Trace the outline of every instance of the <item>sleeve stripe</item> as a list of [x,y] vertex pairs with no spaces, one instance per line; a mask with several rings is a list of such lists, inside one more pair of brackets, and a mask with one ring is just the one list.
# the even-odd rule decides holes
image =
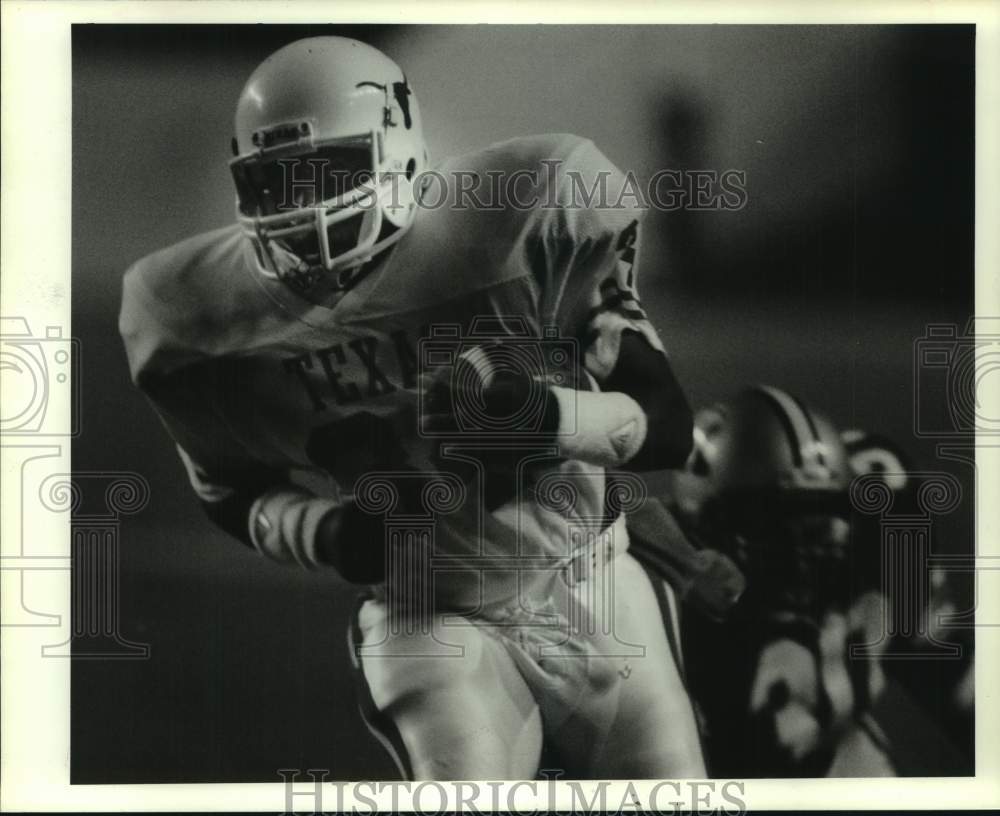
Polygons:
[[613,313],[625,318],[642,321],[648,321],[648,315],[642,310],[623,308],[609,308],[600,310],[592,317],[590,323],[605,314]]
[[[630,309],[616,309],[614,310],[607,310],[600,313],[605,314],[611,312],[629,320],[636,321],[648,322],[648,317],[644,312]],[[602,333],[602,329],[595,327],[591,327],[586,332],[583,339],[585,348],[590,348],[600,337]],[[600,315],[594,316],[599,317]]]
[[646,315],[638,300],[629,294],[620,293],[604,301],[601,305],[591,309],[585,318],[588,324],[600,314],[610,311],[617,311],[626,316],[638,319],[646,319]]
[[599,287],[600,294],[602,298],[608,298],[612,293],[630,298],[634,300],[638,301],[635,290],[627,286],[623,288],[618,280],[614,278],[607,278]]

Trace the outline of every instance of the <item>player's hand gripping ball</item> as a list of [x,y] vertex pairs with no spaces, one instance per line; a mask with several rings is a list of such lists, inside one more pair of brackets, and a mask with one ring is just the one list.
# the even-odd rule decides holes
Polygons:
[[558,462],[556,442],[560,421],[560,406],[551,390],[552,385],[574,388],[590,386],[583,372],[542,368],[536,365],[524,364],[501,341],[476,347],[459,356],[454,366],[440,367],[427,378],[420,420],[422,433],[436,440],[435,463],[440,469],[457,473],[467,484],[479,478],[483,486],[483,499],[487,509],[492,510],[517,497],[525,486],[531,483],[540,469]]

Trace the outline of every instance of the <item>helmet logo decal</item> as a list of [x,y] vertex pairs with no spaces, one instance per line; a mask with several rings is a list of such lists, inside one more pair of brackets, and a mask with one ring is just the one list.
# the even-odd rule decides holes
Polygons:
[[412,120],[410,110],[409,97],[412,93],[409,88],[408,81],[404,75],[402,82],[393,82],[393,94],[404,115],[404,126],[408,131],[412,126]]
[[[404,126],[408,131],[412,126],[412,119],[410,110],[409,97],[412,93],[408,85],[408,81],[404,75],[403,82],[392,82],[392,95],[395,101],[402,111],[404,119]],[[356,87],[373,87],[383,91],[386,97],[383,127],[394,127],[398,124],[392,118],[392,110],[389,100],[389,85],[372,81],[357,82]]]

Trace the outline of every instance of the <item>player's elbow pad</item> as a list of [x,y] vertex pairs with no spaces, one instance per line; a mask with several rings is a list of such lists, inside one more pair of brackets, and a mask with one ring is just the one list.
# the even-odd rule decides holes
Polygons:
[[691,411],[684,397],[663,401],[645,400],[651,410],[647,411],[635,398],[623,392],[586,392],[552,386],[552,392],[559,406],[559,442],[562,453],[570,458],[605,467],[627,467],[631,470],[648,470],[678,467],[685,462],[691,450],[693,422]]
[[554,386],[550,389],[559,406],[559,427],[557,439],[563,456],[591,464],[607,467],[620,467],[635,457],[643,447],[648,433],[647,415],[637,401],[623,392],[589,392]]

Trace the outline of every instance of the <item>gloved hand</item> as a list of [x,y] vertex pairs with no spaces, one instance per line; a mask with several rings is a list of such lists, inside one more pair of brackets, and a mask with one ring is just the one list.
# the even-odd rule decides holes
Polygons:
[[547,383],[524,372],[504,369],[488,374],[474,362],[475,355],[462,355],[453,367],[442,367],[428,378],[423,396],[420,420],[421,432],[433,439],[435,464],[440,470],[454,473],[467,484],[481,478],[483,504],[491,511],[518,496],[538,467],[558,461],[555,444],[559,421],[559,407]]
[[690,604],[712,620],[723,621],[740,598],[746,586],[745,578],[733,561],[726,555],[715,550],[695,548],[670,513],[657,498],[648,498],[640,509],[627,515],[630,543],[629,553],[649,570],[669,583],[681,601]]

